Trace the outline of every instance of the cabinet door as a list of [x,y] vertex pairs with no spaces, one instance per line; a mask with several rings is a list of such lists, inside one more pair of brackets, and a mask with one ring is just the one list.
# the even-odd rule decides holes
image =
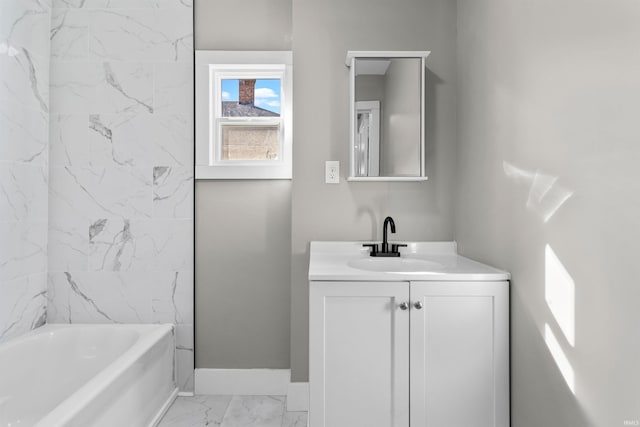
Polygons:
[[401,310],[400,304],[409,300],[409,282],[314,282],[310,286],[310,427],[407,427],[409,420],[408,382],[409,368],[409,309]]
[[[410,389],[411,427],[507,427],[509,423],[508,292],[508,282],[411,282],[411,294]],[[418,302],[422,304],[421,309],[414,306]]]

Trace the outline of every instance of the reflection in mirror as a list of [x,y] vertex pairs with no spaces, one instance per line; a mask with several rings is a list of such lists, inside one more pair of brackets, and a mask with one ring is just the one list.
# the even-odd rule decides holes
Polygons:
[[358,176],[379,176],[379,170],[380,164],[379,160],[380,140],[380,101],[356,101],[356,128],[355,167]]
[[352,133],[351,155],[352,159],[351,180],[381,179],[386,178],[400,180],[426,179],[424,172],[424,127],[423,109],[424,101],[424,59],[429,52],[349,52],[351,61]]

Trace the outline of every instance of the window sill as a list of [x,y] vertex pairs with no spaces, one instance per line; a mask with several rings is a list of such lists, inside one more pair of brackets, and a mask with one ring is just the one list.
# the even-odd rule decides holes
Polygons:
[[249,169],[245,166],[218,166],[196,165],[195,170],[195,180],[254,180],[277,179],[282,180],[286,179],[291,180],[292,176],[290,167],[282,166],[251,166]]

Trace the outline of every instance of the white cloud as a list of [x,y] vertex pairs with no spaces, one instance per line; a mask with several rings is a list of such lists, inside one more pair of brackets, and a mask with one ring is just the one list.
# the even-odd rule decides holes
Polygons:
[[255,105],[259,107],[271,110],[279,111],[280,105],[279,95],[271,88],[256,88],[254,93],[255,99]]
[[280,107],[280,102],[276,100],[270,101],[269,101],[265,99],[257,99],[256,97],[255,101],[255,105],[259,107],[264,108],[271,109]]
[[226,91],[223,91],[222,94],[222,100],[225,101],[230,99],[231,97],[230,93]]
[[278,94],[272,89],[270,88],[256,88],[254,94],[255,94],[255,98],[278,98]]

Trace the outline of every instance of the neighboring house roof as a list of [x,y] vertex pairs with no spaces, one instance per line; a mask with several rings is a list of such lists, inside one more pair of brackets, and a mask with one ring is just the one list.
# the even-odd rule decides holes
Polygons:
[[222,116],[225,117],[279,117],[279,114],[256,106],[252,104],[242,104],[236,101],[222,101]]

